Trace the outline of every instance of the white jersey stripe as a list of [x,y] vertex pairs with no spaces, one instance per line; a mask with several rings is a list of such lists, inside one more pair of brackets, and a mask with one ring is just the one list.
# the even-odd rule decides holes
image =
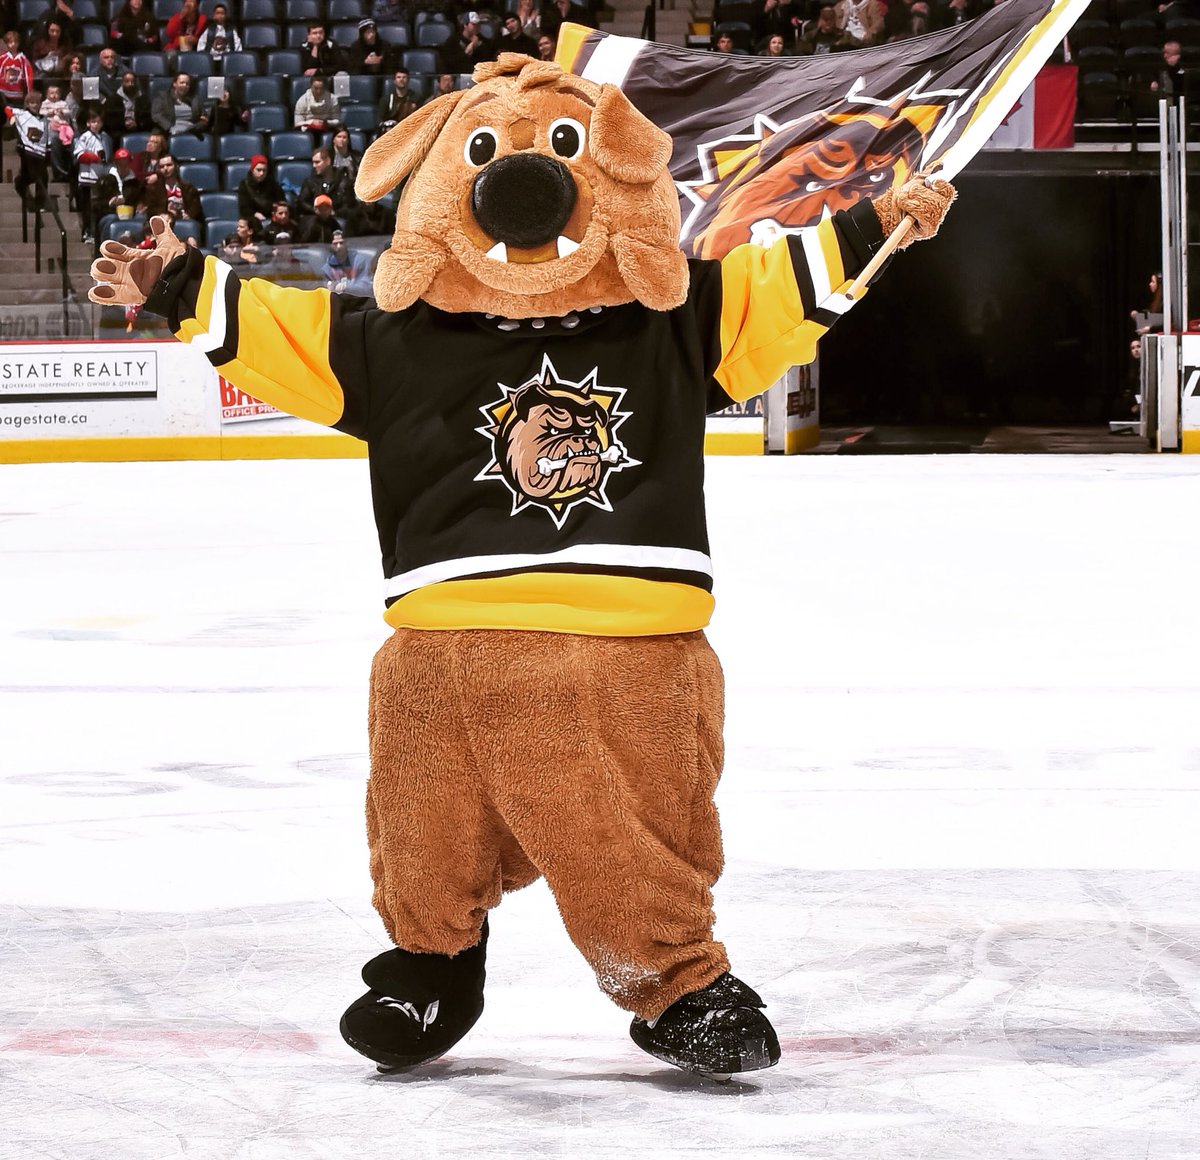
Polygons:
[[397,597],[431,584],[488,573],[546,567],[555,564],[667,569],[712,575],[711,559],[707,554],[689,549],[654,546],[638,546],[615,544],[582,544],[547,553],[498,554],[460,558],[420,567],[394,576],[386,582],[385,597]]
[[815,307],[821,307],[832,292],[828,269],[816,227],[801,230],[800,235],[803,243],[806,261],[808,266],[813,287]]
[[586,79],[598,84],[609,83],[619,86],[623,83],[639,52],[649,43],[645,40],[621,36],[605,36],[597,44],[581,75]]
[[224,344],[227,334],[228,325],[226,296],[228,279],[232,268],[227,264],[218,260],[214,262],[215,282],[212,298],[209,331],[191,340],[191,345],[206,353],[220,349]]

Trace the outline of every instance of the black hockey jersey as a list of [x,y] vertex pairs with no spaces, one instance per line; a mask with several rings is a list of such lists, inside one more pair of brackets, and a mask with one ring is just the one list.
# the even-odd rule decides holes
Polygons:
[[645,635],[696,630],[710,619],[712,575],[703,499],[705,414],[762,392],[792,366],[812,361],[819,337],[850,304],[842,292],[883,240],[875,214],[867,202],[771,247],[740,246],[721,261],[692,261],[689,297],[675,310],[657,313],[637,303],[524,321],[440,310],[420,301],[402,312],[383,312],[366,300],[242,279],[228,265],[191,249],[167,270],[146,307],[167,316],[178,337],[200,347],[231,383],[273,405],[366,440],[385,579],[386,618],[391,625],[424,628],[509,628],[610,635]]

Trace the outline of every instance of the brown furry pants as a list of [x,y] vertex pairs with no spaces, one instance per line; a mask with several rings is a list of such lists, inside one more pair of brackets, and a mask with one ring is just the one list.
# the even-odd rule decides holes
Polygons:
[[570,936],[594,970],[602,988],[617,1004],[648,1019],[729,969],[725,951],[712,937],[712,887],[723,867],[720,834],[713,796],[722,765],[723,680],[720,666],[703,633],[625,639],[526,631],[398,629],[379,651],[373,664],[370,708],[371,768],[367,807],[374,903],[396,945],[412,951],[454,954],[477,943],[486,912],[507,892],[546,876]]

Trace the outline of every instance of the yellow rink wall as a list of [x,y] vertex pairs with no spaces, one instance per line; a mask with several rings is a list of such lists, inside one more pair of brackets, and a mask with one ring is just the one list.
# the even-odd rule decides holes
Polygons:
[[[272,459],[277,458],[366,458],[366,447],[361,441],[281,413],[242,393],[220,377],[202,353],[172,339],[108,343],[74,342],[0,344],[0,463]],[[712,418],[704,445],[707,454],[763,454],[766,410],[761,400],[752,400],[731,412]],[[788,426],[785,450],[788,454],[814,446],[820,438],[814,411],[807,425]]]

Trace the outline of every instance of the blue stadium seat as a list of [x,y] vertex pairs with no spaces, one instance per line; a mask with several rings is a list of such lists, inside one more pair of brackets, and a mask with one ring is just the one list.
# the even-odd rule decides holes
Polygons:
[[256,131],[246,133],[228,133],[219,138],[218,143],[217,160],[227,163],[238,160],[248,160],[252,157],[265,152],[261,136]]
[[393,47],[408,48],[411,43],[411,38],[407,24],[397,23],[395,24],[382,24],[377,27],[378,36],[381,41]]
[[204,239],[204,228],[202,223],[191,219],[176,220],[172,227],[175,234],[180,240],[185,241],[190,238],[195,238],[198,243],[202,243]]
[[296,103],[302,93],[309,90],[311,86],[311,81],[309,77],[301,75],[289,78],[288,85],[288,101],[293,111]]
[[333,26],[329,32],[329,39],[340,48],[346,49],[353,45],[358,39],[358,30],[356,24],[342,23]]
[[151,76],[149,79],[149,89],[148,96],[152,102],[162,92],[170,89],[174,81],[174,77],[166,75],[161,76]]
[[293,23],[286,26],[284,30],[284,43],[287,48],[298,49],[306,43],[307,37],[307,26],[302,23]]
[[[71,5],[75,21],[88,22],[101,20],[99,7],[95,0],[77,0]],[[43,5],[44,10],[48,5]]]
[[275,170],[275,176],[290,198],[294,198],[305,180],[312,174],[311,163],[299,161],[286,161],[278,164]]
[[437,11],[421,9],[416,12],[414,18],[414,27],[429,22],[451,24],[450,18],[447,14]]
[[133,53],[130,58],[130,69],[139,76],[165,76],[167,71],[165,59],[161,53]]
[[179,162],[190,161],[211,161],[214,156],[212,137],[197,137],[190,133],[182,133],[171,137],[170,142],[171,153]]
[[208,191],[201,194],[200,198],[206,220],[233,218],[235,223],[238,216],[238,203],[236,193]]
[[320,0],[285,0],[284,9],[285,20],[289,22],[303,22],[322,19]]
[[351,75],[349,79],[350,93],[349,101],[354,103],[376,105],[379,99],[379,79],[369,75]]
[[189,182],[202,192],[209,190],[215,190],[220,188],[220,179],[218,167],[215,162],[207,161],[183,163],[179,165],[179,171],[182,179]]
[[[159,22],[164,24],[177,12],[182,8],[182,0],[154,0],[152,7],[154,15]],[[114,19],[119,11],[120,5],[114,3],[111,7],[111,13]]]
[[176,58],[175,72],[183,72],[194,77],[207,77],[213,74],[213,62],[211,56],[207,53],[191,51],[179,52]]
[[261,105],[282,105],[283,99],[282,77],[277,75],[246,77],[243,81],[243,100],[245,104],[250,106]]
[[121,146],[128,150],[131,154],[135,155],[144,151],[149,134],[144,132],[132,132],[124,135]]
[[116,240],[125,232],[131,232],[136,241],[141,241],[144,234],[146,218],[140,215],[136,215],[130,219],[123,221],[113,215],[106,215],[100,226],[99,241]]
[[242,39],[244,50],[267,50],[279,48],[283,42],[279,25],[264,23],[247,25],[242,33]]
[[223,185],[220,187],[227,191],[236,191],[241,182],[246,176],[249,170],[249,162],[233,162],[223,166]]
[[276,0],[243,0],[241,18],[246,24],[257,21],[273,22],[279,20],[279,7]]
[[425,21],[416,28],[416,43],[418,47],[436,48],[448,41],[453,32],[452,26],[441,22]]
[[259,60],[254,52],[245,51],[227,53],[221,61],[223,75],[227,77],[254,76],[259,72]]
[[301,66],[300,54],[295,50],[281,49],[266,52],[266,73],[284,76],[290,76],[298,74],[302,71]]
[[310,159],[313,151],[312,138],[304,131],[289,131],[270,135],[268,156],[273,160],[282,161],[300,159]]
[[360,105],[347,105],[342,108],[342,122],[346,128],[372,132],[379,128],[375,109],[372,105],[364,104]]
[[293,122],[293,115],[281,104],[269,104],[250,107],[248,127],[252,132],[265,133],[276,133],[290,130]]
[[39,0],[19,0],[18,11],[18,24],[31,24],[37,21],[48,6]]
[[81,26],[81,42],[83,47],[94,47],[103,48],[109,43],[108,31],[104,26],[92,23],[86,23]]
[[442,70],[440,58],[435,50],[427,48],[417,48],[403,51],[401,55],[403,68],[410,73],[427,74],[439,74]]
[[355,23],[369,13],[365,12],[363,0],[329,0],[326,15],[331,22],[339,22],[343,21]]

